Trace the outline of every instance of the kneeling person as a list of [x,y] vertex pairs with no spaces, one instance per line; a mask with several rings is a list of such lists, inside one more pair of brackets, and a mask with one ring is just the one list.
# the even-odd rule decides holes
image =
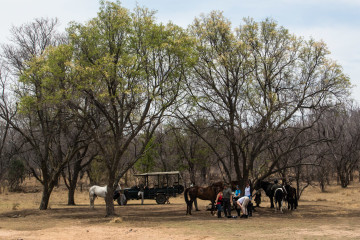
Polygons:
[[243,213],[244,214],[240,217],[243,218],[247,218],[248,216],[248,212],[247,208],[250,201],[249,197],[248,196],[244,196],[242,197],[237,200],[237,204],[241,209]]

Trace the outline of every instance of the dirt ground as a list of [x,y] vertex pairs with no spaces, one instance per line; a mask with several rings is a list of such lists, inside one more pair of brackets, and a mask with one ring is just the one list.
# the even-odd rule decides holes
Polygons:
[[[89,209],[89,201],[87,192],[77,192],[75,196],[77,206],[67,206],[67,191],[63,188],[56,188],[50,200],[49,210],[43,211],[38,210],[42,192],[16,193],[4,192],[0,194],[0,239],[97,239],[143,239],[147,240],[158,239],[189,239],[238,239],[242,238],[263,239],[360,239],[360,183],[355,183],[344,190],[335,185],[329,186],[326,193],[321,193],[318,188],[310,188],[306,189],[299,204],[299,208],[294,211],[286,211],[282,214],[269,208],[269,202],[263,193],[261,208],[258,208],[250,219],[218,219],[205,210],[209,202],[199,201],[200,211],[187,216],[183,195],[170,199],[171,204],[159,205],[153,200],[146,200],[143,206],[136,200],[129,201],[127,206],[114,206],[119,217],[105,218],[105,205],[103,199],[95,199],[95,210]],[[28,183],[27,189],[34,189],[31,185],[36,183]],[[237,215],[234,210],[233,215]]]

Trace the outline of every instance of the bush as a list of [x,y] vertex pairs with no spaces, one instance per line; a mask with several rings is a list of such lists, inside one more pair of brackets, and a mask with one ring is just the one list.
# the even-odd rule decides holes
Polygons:
[[16,191],[20,190],[20,183],[22,183],[24,178],[25,178],[25,166],[22,160],[15,158],[17,159],[12,159],[9,164],[9,170],[8,168],[7,178],[9,185],[9,191]]

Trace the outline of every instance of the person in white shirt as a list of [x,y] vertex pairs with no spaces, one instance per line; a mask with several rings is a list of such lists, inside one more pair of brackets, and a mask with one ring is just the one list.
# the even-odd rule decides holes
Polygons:
[[250,201],[251,199],[251,190],[249,181],[247,181],[245,189],[245,194],[244,195],[249,197]]
[[242,197],[237,200],[237,204],[241,209],[243,213],[243,215],[239,218],[248,218],[248,213],[247,208],[248,204],[250,201],[249,197],[248,196],[244,196]]

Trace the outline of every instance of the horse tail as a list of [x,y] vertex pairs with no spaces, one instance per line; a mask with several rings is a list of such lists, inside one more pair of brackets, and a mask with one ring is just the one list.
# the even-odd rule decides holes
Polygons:
[[91,188],[90,186],[89,193],[90,207],[93,208],[94,208],[94,198],[95,200],[94,194],[95,196],[94,186],[92,186]]
[[91,198],[94,193],[93,188],[95,187],[93,186],[89,188],[89,197]]
[[188,192],[190,189],[191,188],[187,188],[186,190],[185,188],[184,194],[184,198],[187,205],[191,204],[190,203],[189,199],[188,198]]
[[298,206],[298,200],[296,190],[295,191],[295,210]]

